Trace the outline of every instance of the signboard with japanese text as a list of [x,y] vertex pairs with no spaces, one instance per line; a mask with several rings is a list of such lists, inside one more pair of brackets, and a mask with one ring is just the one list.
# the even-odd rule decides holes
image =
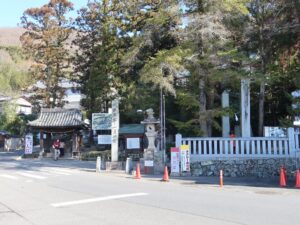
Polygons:
[[140,147],[140,138],[126,138],[126,149],[139,149]]
[[286,128],[278,127],[269,127],[265,126],[264,129],[264,137],[270,137],[283,138],[287,137],[287,132]]
[[181,161],[181,171],[184,172],[189,172],[190,170],[190,152],[189,145],[181,145],[180,149]]
[[27,134],[25,137],[25,154],[32,154],[33,146],[33,135],[31,134]]
[[112,114],[108,113],[93,113],[92,116],[92,129],[95,130],[111,130],[112,124]]
[[180,160],[180,153],[179,148],[173,148],[175,147],[171,148],[171,173],[177,173],[181,172],[178,170],[180,170],[179,166]]
[[112,140],[111,135],[98,135],[98,144],[109,145],[110,145]]
[[145,160],[144,165],[146,167],[153,167],[154,165],[154,161],[152,160]]

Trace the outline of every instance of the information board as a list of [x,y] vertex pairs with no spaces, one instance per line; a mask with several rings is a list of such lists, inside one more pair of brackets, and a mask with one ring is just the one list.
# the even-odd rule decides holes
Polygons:
[[95,130],[111,130],[112,124],[112,114],[108,113],[93,113],[92,116],[92,129]]
[[177,148],[173,147],[172,149],[171,147],[171,173],[177,173],[181,172],[179,171],[180,167],[179,169],[180,157],[180,153],[179,148]]
[[189,145],[181,145],[180,149],[181,161],[181,171],[184,172],[189,172],[190,170],[190,152]]
[[27,134],[25,137],[25,154],[32,154],[33,146],[33,135],[31,134]]
[[139,149],[140,147],[140,138],[126,138],[126,149]]
[[98,135],[98,144],[108,145],[112,143],[111,141],[112,141],[111,135]]

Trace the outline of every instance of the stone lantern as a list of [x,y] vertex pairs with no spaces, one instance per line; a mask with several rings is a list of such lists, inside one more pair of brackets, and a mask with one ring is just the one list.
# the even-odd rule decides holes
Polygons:
[[146,130],[145,134],[148,140],[148,147],[144,150],[144,154],[143,158],[144,162],[144,171],[146,174],[150,174],[159,173],[163,172],[163,152],[158,150],[155,145],[155,141],[157,137],[158,133],[155,129],[156,125],[160,123],[160,121],[154,118],[154,113],[152,108],[146,110],[147,116],[147,118],[140,123],[145,125]]

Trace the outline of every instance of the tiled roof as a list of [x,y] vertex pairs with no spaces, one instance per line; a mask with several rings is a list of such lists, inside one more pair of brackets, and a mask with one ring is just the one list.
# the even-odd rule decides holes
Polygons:
[[66,109],[57,108],[53,109],[42,109],[38,119],[29,122],[28,125],[32,127],[79,127],[83,126],[82,116],[81,112],[77,109]]

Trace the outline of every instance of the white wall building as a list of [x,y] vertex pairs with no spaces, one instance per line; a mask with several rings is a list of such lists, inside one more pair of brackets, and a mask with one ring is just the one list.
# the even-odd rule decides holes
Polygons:
[[0,95],[0,113],[2,113],[4,109],[4,105],[7,103],[11,104],[15,104],[16,106],[16,113],[21,114],[23,114],[28,115],[32,113],[32,104],[24,98],[21,97],[17,98],[13,98],[8,96],[2,95]]

